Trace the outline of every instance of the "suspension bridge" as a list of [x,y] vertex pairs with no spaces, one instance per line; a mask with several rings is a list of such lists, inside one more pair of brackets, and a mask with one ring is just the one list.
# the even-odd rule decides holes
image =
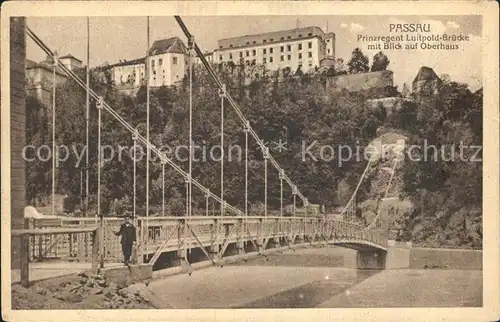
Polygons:
[[[374,159],[370,159],[352,195],[340,214],[339,219],[332,219],[322,214],[309,201],[292,179],[271,154],[266,146],[205,57],[183,20],[175,15],[176,21],[187,39],[189,91],[189,168],[185,170],[164,154],[149,140],[149,80],[147,84],[147,129],[144,135],[122,117],[100,96],[89,85],[89,66],[86,81],[79,78],[75,72],[60,62],[57,56],[31,28],[27,28],[28,37],[53,60],[54,79],[52,97],[52,118],[55,125],[56,94],[55,69],[59,69],[86,91],[86,121],[87,125],[86,140],[89,147],[89,119],[90,99],[96,102],[98,130],[97,141],[97,208],[95,218],[34,219],[26,229],[12,230],[12,238],[21,238],[22,251],[21,282],[27,284],[29,280],[30,262],[41,261],[53,257],[70,262],[88,263],[93,269],[105,269],[122,261],[122,255],[118,237],[114,234],[121,223],[121,218],[111,217],[101,211],[101,172],[102,168],[101,143],[102,113],[107,113],[130,133],[135,146],[141,145],[147,148],[146,175],[146,215],[138,215],[136,204],[136,163],[134,159],[133,217],[137,229],[136,264],[153,267],[163,253],[174,254],[172,264],[180,267],[181,271],[191,273],[195,262],[202,260],[210,264],[222,266],[229,258],[245,259],[251,256],[265,256],[272,252],[279,252],[304,247],[335,245],[352,248],[358,250],[358,267],[363,268],[383,268],[387,246],[388,234],[380,219],[380,210],[373,221],[366,226],[355,222],[357,192]],[[194,58],[198,57],[217,88],[220,100],[221,122],[220,127],[221,152],[224,157],[224,110],[227,104],[236,113],[245,136],[245,208],[241,209],[228,203],[225,198],[224,185],[224,163],[222,157],[220,165],[220,192],[216,194],[192,177],[193,141],[193,71]],[[264,201],[264,212],[257,216],[248,214],[248,145],[251,138],[261,149],[264,162]],[[184,179],[186,190],[186,212],[177,216],[165,216],[165,166],[171,167]],[[162,166],[162,214],[150,215],[149,202],[149,166],[151,153],[156,155]],[[268,176],[270,171],[274,171],[279,175],[280,189],[280,206],[279,215],[268,212]],[[205,197],[205,215],[193,214],[193,188]],[[283,216],[284,184],[293,193],[293,216]],[[219,206],[217,213],[209,212],[209,201]],[[86,196],[89,196],[88,169],[86,175]],[[55,171],[52,171],[52,182],[53,196],[55,189]],[[149,79],[149,61],[146,57],[146,79]],[[300,205],[306,216],[297,216],[297,210]],[[53,151],[56,146],[55,133],[53,129]],[[392,175],[387,185],[386,195],[392,180]],[[149,17],[147,41],[149,50]],[[56,214],[52,200],[52,214]],[[89,160],[87,151],[87,170]]]

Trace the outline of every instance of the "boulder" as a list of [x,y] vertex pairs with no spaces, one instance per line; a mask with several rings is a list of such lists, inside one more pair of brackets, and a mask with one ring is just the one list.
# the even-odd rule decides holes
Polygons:
[[73,303],[77,303],[82,301],[83,299],[81,295],[68,291],[64,291],[64,292],[57,294],[55,294],[54,298],[61,300],[65,302]]

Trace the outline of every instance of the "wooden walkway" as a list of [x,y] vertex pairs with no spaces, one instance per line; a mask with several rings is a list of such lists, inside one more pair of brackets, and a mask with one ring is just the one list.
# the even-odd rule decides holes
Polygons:
[[[38,262],[30,263],[29,268],[29,277],[31,282],[69,275],[75,274],[86,271],[90,271],[92,267],[92,263],[88,262],[84,263],[61,261],[55,262]],[[21,281],[21,269],[11,269],[11,284],[20,283]],[[104,267],[107,268],[122,267],[123,263],[105,263]]]

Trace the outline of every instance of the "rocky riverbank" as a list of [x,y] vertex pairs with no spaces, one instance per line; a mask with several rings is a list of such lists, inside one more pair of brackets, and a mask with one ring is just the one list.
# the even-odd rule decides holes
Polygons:
[[12,285],[12,308],[17,309],[125,309],[141,309],[156,308],[151,301],[147,288],[147,283],[138,283],[130,285],[126,287],[120,287],[112,282],[108,282],[104,276],[99,274],[81,273],[80,274],[67,276],[38,282],[30,287],[26,288],[18,284]]

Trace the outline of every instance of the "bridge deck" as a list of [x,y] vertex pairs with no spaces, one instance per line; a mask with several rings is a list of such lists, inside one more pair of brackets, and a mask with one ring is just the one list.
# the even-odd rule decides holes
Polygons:
[[[174,257],[188,259],[188,250],[199,249],[209,261],[216,262],[224,257],[251,252],[261,253],[268,248],[293,247],[303,244],[326,243],[363,250],[385,251],[387,246],[387,232],[380,230],[367,230],[363,227],[351,222],[328,220],[322,218],[300,217],[248,217],[194,216],[189,218],[185,217],[139,217],[135,222],[137,230],[137,243],[136,248],[137,262],[154,264],[161,254],[167,252],[177,252]],[[123,260],[120,239],[115,234],[123,220],[119,218],[105,218],[102,223],[92,218],[69,218],[56,222],[30,219],[30,229],[13,231],[12,238],[22,238],[27,261],[43,261],[49,259],[65,260],[68,262],[93,263],[95,269],[98,260],[108,263],[119,263]],[[70,263],[68,267],[77,267]]]
[[[88,262],[79,263],[79,262],[58,261],[56,262],[35,262],[30,264],[29,271],[30,281],[39,281],[51,278],[64,276],[79,273],[83,271],[88,271],[92,269],[92,263]],[[13,284],[21,282],[21,269],[11,269],[11,284]],[[110,268],[124,266],[120,263],[105,263],[105,268]]]

